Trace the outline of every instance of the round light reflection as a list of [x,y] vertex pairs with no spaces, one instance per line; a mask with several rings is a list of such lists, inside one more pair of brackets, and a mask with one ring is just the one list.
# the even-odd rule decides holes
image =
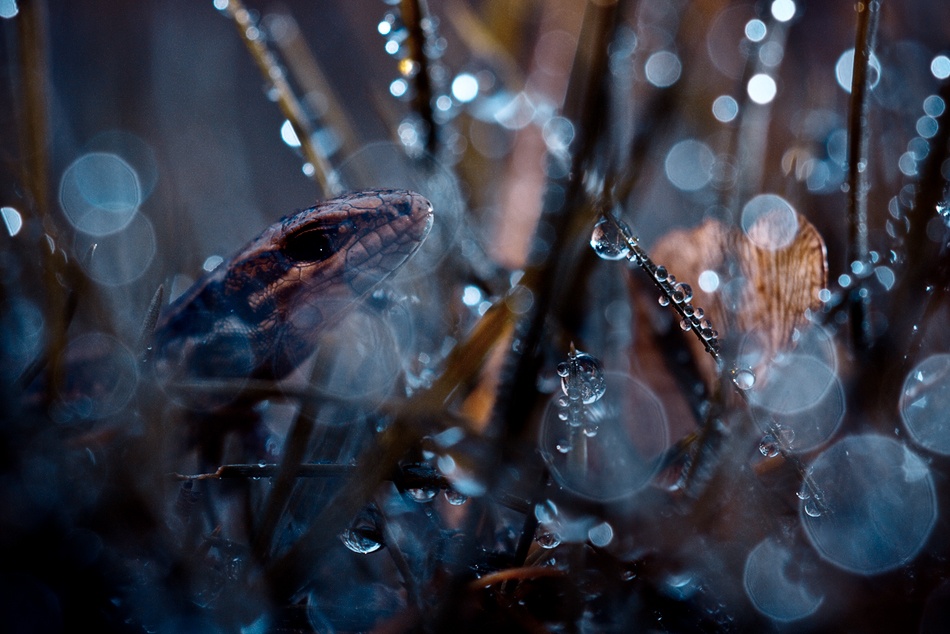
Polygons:
[[580,496],[600,501],[624,498],[645,487],[657,470],[661,458],[669,443],[667,418],[661,402],[651,390],[626,374],[607,371],[605,396],[585,407],[587,418],[597,424],[596,434],[590,437],[559,417],[560,410],[554,398],[548,405],[542,422],[539,442],[540,450],[554,477],[560,485]]
[[777,91],[777,86],[775,81],[771,76],[761,73],[753,76],[749,81],[747,85],[747,92],[752,101],[759,104],[765,104],[769,103],[775,98]]
[[858,574],[871,575],[894,569],[913,559],[922,549],[934,526],[936,518],[935,486],[929,468],[921,459],[901,443],[885,436],[868,434],[848,437],[836,443],[817,457],[806,472],[821,493],[822,510],[816,511],[813,499],[801,501],[800,518],[806,534],[817,552],[833,565]]
[[802,619],[814,613],[822,603],[824,597],[812,595],[798,576],[793,574],[799,562],[788,548],[771,537],[759,543],[749,554],[746,561],[743,577],[743,584],[747,595],[757,610],[771,619],[784,622]]
[[660,51],[650,56],[647,61],[645,67],[645,73],[648,80],[651,84],[662,88],[672,86],[679,78],[682,70],[682,66],[678,56],[671,52],[667,51]]
[[712,169],[715,162],[715,156],[710,148],[706,144],[694,139],[686,139],[675,144],[668,153],[665,162],[665,172],[669,180],[676,188],[686,191],[695,191],[703,188],[709,183],[712,177]]
[[905,380],[900,401],[900,413],[905,426],[915,442],[931,451],[944,455],[950,455],[950,354],[942,353],[930,356],[911,370]]
[[118,155],[101,152],[90,152],[78,158],[64,172],[60,182],[60,202],[67,219],[77,230],[90,235],[103,236],[117,232],[128,226],[142,202],[142,192],[136,171]]
[[799,224],[796,212],[790,204],[782,197],[772,194],[760,194],[748,201],[743,208],[741,215],[741,226],[747,237],[759,247],[767,250],[774,251],[786,248],[794,240],[799,228]]
[[738,113],[738,103],[733,97],[726,95],[721,95],[714,100],[712,107],[712,112],[716,119],[722,122],[729,122],[735,119]]
[[[854,60],[854,49],[853,48],[844,52],[839,58],[836,64],[835,69],[836,78],[840,87],[850,94],[851,91]],[[881,65],[876,55],[872,52],[869,59],[868,64],[867,76],[869,89],[873,89],[878,85],[881,75]]]

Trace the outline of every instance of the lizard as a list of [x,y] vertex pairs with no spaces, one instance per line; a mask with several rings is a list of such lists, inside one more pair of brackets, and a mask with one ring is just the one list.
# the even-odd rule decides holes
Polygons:
[[368,190],[348,193],[282,218],[212,271],[203,276],[167,307],[155,326],[151,351],[156,374],[164,380],[239,379],[281,380],[312,354],[321,331],[391,274],[401,267],[421,245],[433,224],[432,204],[420,194],[404,190]]

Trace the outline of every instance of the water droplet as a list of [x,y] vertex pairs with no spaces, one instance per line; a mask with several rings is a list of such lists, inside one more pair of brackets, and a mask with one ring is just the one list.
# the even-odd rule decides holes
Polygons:
[[418,488],[411,488],[406,490],[406,495],[412,500],[419,503],[426,503],[432,501],[438,493],[438,488],[434,487],[420,487]]
[[690,285],[685,283],[678,283],[676,286],[676,290],[682,295],[683,299],[678,303],[691,301],[693,297],[693,293],[692,289]]
[[690,331],[693,325],[692,322],[688,319],[685,318],[680,321],[680,328],[684,331]]
[[670,302],[670,298],[664,294],[661,294],[658,298],[658,302],[660,306],[664,307],[669,306]]
[[751,369],[745,368],[737,368],[732,371],[732,379],[734,384],[741,390],[749,390],[755,385],[755,376]]
[[816,518],[821,516],[822,514],[821,510],[819,505],[814,498],[808,497],[810,498],[805,499],[803,507],[806,514],[810,517]]
[[761,440],[759,444],[759,450],[762,455],[769,458],[777,456],[780,452],[779,444],[775,437],[771,434],[766,434]]
[[543,548],[548,549],[552,549],[560,545],[561,541],[560,537],[556,533],[549,531],[544,531],[537,534],[535,541]]
[[606,389],[603,365],[595,357],[583,352],[574,352],[569,356],[567,376],[561,373],[561,363],[558,368],[558,373],[561,378],[562,391],[573,400],[574,393],[584,404],[591,404],[602,397]]
[[561,439],[556,443],[556,447],[557,451],[563,454],[567,454],[571,451],[573,447],[571,441],[568,439]]
[[375,505],[371,504],[366,506],[360,511],[346,530],[340,534],[340,539],[348,549],[356,553],[367,554],[380,549],[383,545],[383,539],[380,524],[382,520],[380,512]]
[[468,500],[468,496],[460,493],[454,489],[449,488],[444,491],[444,497],[451,505],[455,506],[459,506],[463,504]]
[[668,276],[668,272],[665,266],[657,266],[655,273],[655,277],[658,281],[662,281],[667,280]]
[[626,224],[619,220],[614,220],[604,217],[597,222],[591,235],[590,244],[599,257],[606,260],[621,260],[629,257],[630,249],[626,236],[632,235]]
[[382,547],[382,543],[373,538],[369,533],[359,529],[349,528],[339,535],[341,540],[347,548],[353,552],[361,554],[368,554],[374,552]]
[[811,494],[809,490],[807,485],[803,485],[801,489],[796,492],[796,496],[801,500],[806,500],[810,498]]

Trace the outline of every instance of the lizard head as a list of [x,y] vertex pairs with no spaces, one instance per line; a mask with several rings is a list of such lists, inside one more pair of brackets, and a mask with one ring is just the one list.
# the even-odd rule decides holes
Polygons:
[[375,190],[352,193],[316,206],[286,219],[280,227],[280,236],[275,239],[289,269],[298,271],[314,293],[351,293],[362,295],[400,267],[421,245],[432,225],[432,204],[420,195],[406,190]]
[[349,193],[298,212],[271,226],[226,262],[200,280],[170,307],[156,334],[159,351],[186,374],[201,376],[256,376],[260,378],[281,378],[311,353],[323,327],[403,265],[421,245],[433,224],[432,205],[423,196],[406,190],[373,190]]

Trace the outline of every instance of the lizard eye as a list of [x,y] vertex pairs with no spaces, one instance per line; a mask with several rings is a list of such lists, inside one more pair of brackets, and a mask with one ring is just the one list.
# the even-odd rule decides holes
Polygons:
[[336,250],[332,236],[328,230],[323,228],[314,228],[295,233],[289,236],[286,241],[283,250],[285,255],[295,261],[302,262],[322,262],[334,254]]

